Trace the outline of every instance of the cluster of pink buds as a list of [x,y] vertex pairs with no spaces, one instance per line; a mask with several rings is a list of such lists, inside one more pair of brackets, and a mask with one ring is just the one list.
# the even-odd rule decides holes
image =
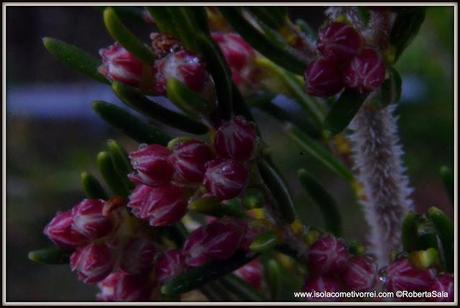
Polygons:
[[[306,282],[304,288],[304,292],[311,292],[315,291],[319,292],[354,291],[367,291],[373,288],[377,279],[377,268],[371,257],[365,256],[351,256],[346,246],[341,240],[329,235],[325,235],[320,238],[311,246],[308,257],[308,267],[310,272],[310,276]],[[321,298],[310,298],[307,300],[316,301],[334,301],[338,298]]]
[[453,301],[454,289],[454,283],[453,276],[445,273],[437,273],[433,268],[418,268],[411,264],[409,260],[405,258],[401,258],[396,260],[383,270],[383,282],[386,289],[393,292],[402,291],[415,291],[419,292],[426,291],[431,291],[444,292],[444,298],[441,293],[440,296],[429,298],[433,301],[445,302],[448,301]]
[[310,64],[305,71],[306,90],[308,94],[321,97],[328,97],[339,93],[344,87],[356,90],[362,93],[368,93],[375,90],[383,83],[385,76],[385,64],[376,50],[367,46],[360,33],[351,26],[345,23],[338,22],[334,22],[320,30],[317,45],[318,52],[321,56]]
[[244,89],[254,84],[257,74],[257,70],[255,67],[254,62],[256,58],[256,52],[239,34],[235,33],[216,32],[212,34],[213,40],[218,44],[231,71],[233,82],[239,87]]
[[103,64],[99,67],[98,71],[110,81],[116,81],[131,86],[135,87],[148,94],[159,95],[161,96],[166,94],[166,86],[167,80],[174,78],[182,82],[189,88],[207,98],[211,96],[212,82],[204,64],[199,57],[182,48],[178,42],[169,36],[162,34],[154,33],[152,36],[152,47],[158,59],[152,64],[144,63],[131,54],[117,42],[110,46],[99,51]]
[[129,217],[122,199],[117,197],[108,201],[91,199],[85,199],[66,212],[59,212],[44,229],[45,235],[58,246],[65,250],[72,251],[70,258],[70,267],[82,282],[89,284],[98,284],[103,292],[97,298],[107,300],[134,300],[149,299],[150,293],[146,291],[139,291],[147,285],[156,283],[145,274],[152,270],[158,249],[149,236],[141,231],[138,224]]
[[185,214],[190,196],[200,192],[203,186],[206,191],[203,196],[212,197],[220,201],[231,199],[241,194],[248,184],[249,176],[249,165],[255,154],[257,145],[257,134],[253,125],[241,117],[236,117],[230,121],[223,123],[216,131],[213,146],[198,140],[189,138],[178,138],[167,147],[156,145],[141,146],[137,151],[131,152],[129,156],[134,172],[128,176],[136,186],[129,198],[128,206],[136,217],[149,221],[150,225],[156,227],[177,223]]
[[259,259],[255,259],[235,271],[235,275],[239,277],[251,286],[257,290],[261,289],[263,280],[263,268],[262,264]]

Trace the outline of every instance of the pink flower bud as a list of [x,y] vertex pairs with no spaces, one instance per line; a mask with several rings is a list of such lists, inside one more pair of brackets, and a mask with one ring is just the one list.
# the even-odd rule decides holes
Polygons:
[[342,90],[343,86],[342,76],[340,71],[339,66],[334,59],[330,58],[322,58],[312,62],[307,68],[304,75],[306,84],[306,89],[307,93],[314,96],[323,97],[328,97],[336,94]]
[[109,217],[105,216],[103,213],[105,202],[102,200],[88,199],[84,199],[72,209],[72,214],[73,218],[72,229],[82,235],[89,240],[93,240],[104,236],[110,233],[113,229],[113,225]]
[[116,81],[133,87],[153,89],[153,70],[150,66],[146,65],[132,55],[117,42],[106,48],[99,50],[99,53],[102,58],[102,64],[97,70],[110,81]]
[[213,154],[209,146],[202,142],[197,140],[190,140],[178,145],[174,150],[170,158],[170,160],[175,169],[179,181],[182,181],[194,183],[198,183],[202,181],[204,175],[206,163],[213,158]]
[[339,240],[333,236],[329,235],[326,235],[316,241],[311,247],[309,252],[308,259],[309,270],[316,273],[321,274],[327,274],[338,273],[342,271],[346,265],[349,256],[348,251],[345,245]]
[[200,227],[192,232],[187,239],[183,248],[186,264],[193,267],[200,266],[209,262],[220,260],[225,260],[231,257],[238,249],[244,234],[244,230],[241,225],[227,220],[217,220],[209,224]]
[[394,292],[399,291],[422,291],[427,289],[433,282],[434,274],[431,270],[419,269],[415,267],[406,259],[401,259],[396,261],[389,265],[386,269],[386,275],[385,279],[384,284],[387,290]]
[[[309,279],[306,283],[303,292],[338,292],[342,290],[340,283],[334,278],[329,276],[317,276]],[[318,301],[316,302],[322,301],[326,302],[327,301],[337,301],[340,299],[337,297],[329,297],[313,296],[316,294],[312,293],[311,294],[312,297],[307,298],[307,297],[304,298],[308,301]]]
[[367,291],[373,288],[376,282],[377,272],[376,264],[369,258],[364,256],[357,256],[350,259],[347,264],[342,277],[345,284],[349,290],[356,291]]
[[131,240],[124,248],[123,246],[122,257],[120,266],[123,271],[132,274],[139,274],[144,272],[153,267],[155,255],[157,254],[157,249],[153,241],[147,238],[137,238]]
[[363,46],[363,40],[360,34],[352,27],[344,23],[334,22],[319,31],[317,47],[323,56],[333,58],[340,62],[348,61],[356,55],[357,55]]
[[166,95],[166,86],[167,80],[173,78],[179,80],[195,92],[202,93],[207,93],[211,84],[211,80],[203,62],[195,55],[185,50],[179,50],[179,51],[171,53],[155,62],[155,74],[156,84],[155,86],[157,95]]
[[64,212],[58,212],[54,218],[47,225],[44,230],[44,234],[55,244],[65,249],[72,249],[83,244],[85,244],[86,240],[82,235],[74,231],[71,227],[73,219],[71,211],[66,211]]
[[237,86],[247,85],[251,82],[251,78],[255,69],[253,65],[256,55],[254,50],[238,33],[212,33],[212,38],[218,45],[221,50],[228,65],[232,73],[232,78]]
[[216,133],[214,143],[217,154],[225,158],[230,158],[235,160],[244,161],[250,160],[253,156],[256,148],[257,134],[256,130],[252,123],[248,122],[242,116],[237,116],[230,121],[223,124],[219,127]]
[[224,200],[231,199],[239,195],[245,188],[248,182],[249,173],[247,168],[238,162],[233,160],[226,160],[219,159],[208,162],[206,165],[206,170],[204,180],[204,184],[211,196],[213,196],[220,200]]
[[169,250],[159,257],[156,263],[156,271],[159,282],[162,283],[183,273],[187,269],[182,251],[178,250]]
[[236,275],[242,279],[247,283],[256,289],[260,289],[262,285],[263,275],[263,268],[261,263],[260,260],[256,259],[238,269],[234,272],[235,274]]
[[142,147],[138,150],[130,153],[129,157],[135,173],[130,175],[131,180],[136,183],[140,183],[151,186],[159,186],[168,183],[171,179],[174,173],[174,169],[169,161],[169,157],[171,153],[169,149],[160,145],[153,144],[145,147]]
[[446,297],[434,297],[433,296],[432,301],[441,302],[453,302],[454,300],[454,279],[452,275],[446,274],[440,274],[439,276],[435,278],[431,285],[428,288],[429,291],[444,292],[446,292],[448,296]]
[[141,219],[148,220],[151,226],[157,227],[167,225],[178,222],[186,213],[187,202],[187,198],[183,189],[177,186],[172,185],[168,185],[156,187],[152,187],[144,185],[138,185],[131,194],[127,205],[135,216]]
[[132,275],[121,271],[112,273],[102,281],[97,284],[101,292],[97,294],[97,300],[102,301],[118,301],[122,302],[145,301],[149,301],[152,289],[152,285],[148,280],[148,275]]
[[375,50],[368,48],[364,50],[350,62],[344,72],[344,83],[348,88],[355,89],[363,93],[371,92],[379,87],[384,82],[385,76],[385,64]]
[[113,270],[113,258],[111,250],[104,244],[89,244],[76,250],[70,257],[70,265],[72,271],[77,273],[78,278],[83,282],[89,284],[97,283],[106,277]]

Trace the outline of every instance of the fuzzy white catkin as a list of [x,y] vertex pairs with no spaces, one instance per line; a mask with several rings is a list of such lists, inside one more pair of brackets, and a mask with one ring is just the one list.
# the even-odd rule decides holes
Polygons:
[[370,244],[370,253],[375,255],[379,266],[384,266],[388,264],[390,251],[400,249],[401,243],[401,226],[406,212],[414,207],[410,197],[412,190],[409,184],[409,180],[405,173],[406,171],[402,161],[403,151],[399,141],[397,123],[397,118],[394,114],[396,106],[392,104],[380,110],[375,110],[364,105],[349,126],[352,132],[349,136],[352,146],[354,165],[357,178],[364,188],[365,200],[361,200],[364,210],[365,217],[370,228],[369,240]]

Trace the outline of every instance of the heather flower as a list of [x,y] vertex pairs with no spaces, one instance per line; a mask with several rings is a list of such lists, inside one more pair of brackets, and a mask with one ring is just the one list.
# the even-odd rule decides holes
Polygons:
[[114,262],[112,251],[104,244],[89,244],[79,248],[70,256],[70,262],[71,270],[77,273],[78,279],[87,284],[93,284],[98,282],[105,278],[113,270]]
[[73,218],[71,210],[63,212],[58,212],[52,220],[48,224],[44,229],[44,233],[53,243],[62,248],[67,249],[73,249],[85,243],[86,241],[85,237],[78,233],[72,229]]
[[113,228],[113,224],[109,217],[105,216],[103,212],[104,211],[105,201],[92,199],[84,199],[72,209],[72,214],[73,218],[72,225],[72,229],[82,235],[89,240],[93,240],[104,236],[110,233]]
[[219,159],[208,162],[206,165],[206,170],[204,178],[204,183],[210,195],[220,200],[224,200],[233,198],[239,195],[245,188],[247,186],[249,174],[248,170],[245,166],[238,162],[233,160],[228,160]]

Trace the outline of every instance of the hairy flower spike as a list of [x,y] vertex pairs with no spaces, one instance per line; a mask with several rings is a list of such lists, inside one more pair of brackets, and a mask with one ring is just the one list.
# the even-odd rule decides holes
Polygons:
[[58,212],[55,216],[45,228],[44,233],[52,242],[62,248],[67,249],[73,249],[85,243],[86,241],[85,237],[80,234],[76,232],[71,228],[73,220],[73,217],[71,211],[67,211],[63,212]]
[[72,224],[72,229],[82,235],[89,240],[93,240],[101,237],[106,235],[111,232],[113,228],[113,224],[109,217],[105,216],[103,213],[105,202],[104,200],[85,199],[74,207],[72,210],[73,221]]
[[159,186],[167,183],[171,180],[174,173],[174,168],[169,161],[169,157],[172,152],[167,148],[160,145],[153,144],[141,148],[138,150],[130,153],[129,156],[132,165],[135,172],[129,175],[130,179],[135,183],[140,183],[151,186]]
[[203,142],[196,140],[191,140],[182,143],[175,148],[170,158],[170,160],[175,169],[177,179],[181,182],[199,183],[203,180],[205,169],[205,164],[213,158],[213,154],[211,148]]
[[367,48],[362,51],[360,55],[356,56],[349,64],[344,73],[344,83],[348,88],[355,89],[363,93],[367,93],[375,90],[384,83],[385,75],[385,64],[381,58],[375,50]]
[[204,183],[210,195],[220,200],[224,200],[231,199],[239,195],[245,188],[247,186],[249,174],[248,170],[245,166],[238,162],[233,160],[226,160],[219,159],[208,162],[206,165],[206,170],[204,179]]
[[150,225],[155,227],[167,225],[178,222],[185,214],[187,205],[187,199],[184,190],[178,186],[168,185],[157,187],[151,187],[144,185],[138,185],[131,194],[127,206],[132,209],[132,213],[137,217],[149,221]]
[[71,270],[77,273],[79,280],[88,284],[93,284],[100,281],[110,274],[113,268],[114,262],[111,250],[104,244],[89,244],[76,250],[70,257],[70,262]]
[[363,46],[363,40],[361,36],[354,28],[347,24],[338,22],[334,22],[320,30],[317,46],[318,49],[324,57],[337,59],[336,60],[340,63],[351,60],[355,56],[358,54]]
[[97,299],[100,301],[121,301],[125,302],[140,301],[149,301],[152,287],[146,275],[132,275],[121,271],[112,273],[103,280],[98,285],[100,291],[97,295]]
[[336,94],[341,91],[344,85],[343,84],[341,72],[337,63],[334,59],[330,58],[322,58],[312,62],[307,68],[304,76],[306,84],[306,89],[307,93],[314,96],[323,97],[328,97]]

